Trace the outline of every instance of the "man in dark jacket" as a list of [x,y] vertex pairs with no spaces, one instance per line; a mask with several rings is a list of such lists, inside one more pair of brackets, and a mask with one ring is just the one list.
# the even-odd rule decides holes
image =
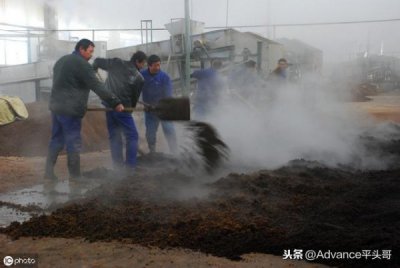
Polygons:
[[[129,61],[124,61],[118,58],[108,59],[100,58],[96,58],[93,64],[95,71],[99,68],[109,72],[105,84],[108,90],[120,98],[124,107],[135,107],[137,103],[144,81],[143,77],[139,72],[145,65],[147,57],[145,53],[141,51],[136,51]],[[106,111],[106,117],[111,151],[111,155],[115,169],[127,168],[128,170],[135,167],[138,147],[138,132],[132,114],[128,113],[121,113],[113,111]],[[123,155],[123,148],[122,135],[125,136],[126,159],[124,164]]]
[[[155,55],[151,55],[148,59],[148,68],[141,72],[145,80],[142,95],[143,101],[152,105],[157,105],[162,98],[172,97],[172,85],[171,80],[167,73],[161,70],[161,60],[159,56]],[[156,148],[156,134],[159,126],[160,120],[157,116],[149,112],[145,112],[146,137],[150,153],[154,153]],[[175,130],[173,123],[168,121],[161,121],[162,128],[169,146],[170,152],[175,153],[177,149],[177,146]]]
[[81,133],[81,121],[86,112],[88,99],[90,90],[93,90],[101,99],[105,101],[118,112],[124,111],[124,106],[118,98],[104,88],[103,84],[98,80],[92,67],[88,62],[92,55],[94,50],[94,43],[87,39],[82,39],[76,44],[74,52],[59,59],[55,64],[53,70],[53,84],[51,92],[49,107],[52,115],[52,134],[48,149],[44,179],[57,179],[54,173],[54,166],[56,163],[59,152],[66,146],[67,156],[67,163],[70,179],[74,180],[81,178],[80,167]]

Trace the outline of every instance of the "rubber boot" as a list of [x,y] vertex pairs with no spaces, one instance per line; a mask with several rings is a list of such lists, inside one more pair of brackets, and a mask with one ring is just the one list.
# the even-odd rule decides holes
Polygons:
[[58,156],[59,152],[52,149],[49,149],[48,152],[46,162],[44,178],[45,180],[49,180],[53,181],[58,180],[58,179],[54,172],[54,167],[57,161]]
[[156,151],[156,147],[155,149],[156,146],[152,144],[150,145],[151,144],[148,145],[149,151],[150,154],[154,154]]
[[69,172],[69,176],[70,180],[78,181],[81,179],[80,164],[80,156],[79,152],[76,152],[72,153],[68,153],[67,156],[67,164]]

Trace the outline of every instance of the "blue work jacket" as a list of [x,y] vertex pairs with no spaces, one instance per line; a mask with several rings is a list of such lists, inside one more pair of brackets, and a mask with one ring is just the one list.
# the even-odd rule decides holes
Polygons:
[[144,82],[142,90],[142,97],[144,102],[150,104],[154,105],[158,103],[160,99],[168,97],[172,97],[172,85],[171,80],[167,73],[161,70],[155,74],[151,74],[147,68],[146,70],[140,71],[144,79]]

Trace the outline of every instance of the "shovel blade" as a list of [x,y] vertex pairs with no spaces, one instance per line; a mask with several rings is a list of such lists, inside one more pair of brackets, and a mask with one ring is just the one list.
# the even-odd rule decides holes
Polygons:
[[153,112],[162,120],[171,121],[190,121],[190,103],[189,98],[181,97],[183,98],[162,98],[159,102],[155,107]]

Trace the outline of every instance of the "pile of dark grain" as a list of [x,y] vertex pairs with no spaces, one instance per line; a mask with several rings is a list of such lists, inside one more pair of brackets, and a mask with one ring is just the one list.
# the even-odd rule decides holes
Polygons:
[[[183,247],[233,259],[239,259],[242,254],[252,252],[270,253],[282,256],[283,250],[296,248],[338,251],[359,251],[367,249],[392,250],[392,259],[378,261],[388,267],[400,265],[399,253],[400,247],[400,170],[361,172],[353,172],[328,168],[319,164],[299,160],[292,162],[286,167],[273,171],[262,170],[251,174],[231,174],[211,184],[198,184],[195,178],[172,171],[151,175],[141,174],[112,181],[94,190],[85,198],[57,210],[50,215],[35,217],[22,224],[16,222],[1,231],[15,238],[22,236],[83,237],[90,241],[103,240],[107,241],[115,239],[164,248],[169,247]],[[372,264],[364,260],[332,260],[325,260],[326,264],[344,267],[365,267]],[[205,197],[179,198],[179,194],[193,188],[195,184],[209,192]],[[101,172],[92,174],[98,176]]]

